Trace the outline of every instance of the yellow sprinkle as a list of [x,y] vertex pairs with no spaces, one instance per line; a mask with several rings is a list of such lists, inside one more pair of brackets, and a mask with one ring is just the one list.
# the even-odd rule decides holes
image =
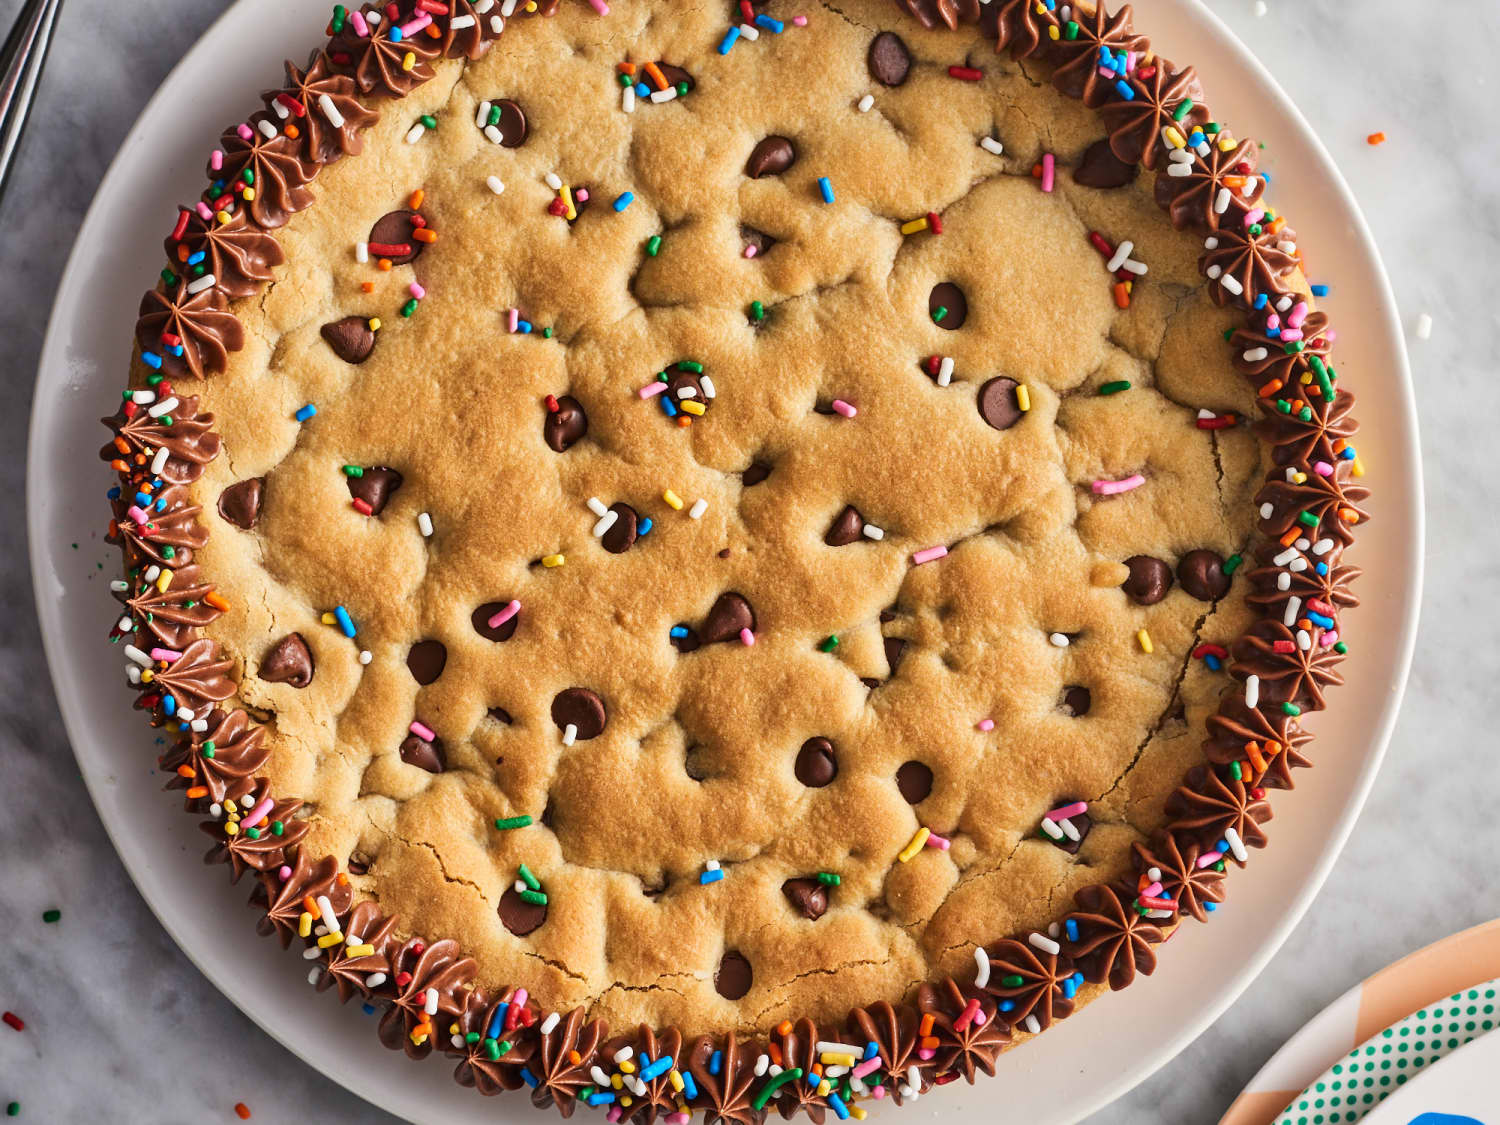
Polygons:
[[1137,632],[1137,640],[1143,652],[1149,654],[1154,651],[1154,647],[1148,631],[1143,628]]
[[216,219],[221,225],[229,223],[233,217],[231,213],[227,211],[221,210],[215,213]]
[[610,1084],[614,1090],[619,1090],[623,1088],[623,1081],[621,1075],[617,1073],[610,1077]]
[[411,71],[415,64],[416,60],[415,56],[413,52],[407,51],[403,57],[401,66],[403,71]]
[[339,931],[333,931],[317,939],[317,946],[321,949],[325,949],[343,943],[344,935]]
[[321,622],[326,625],[337,625],[337,620],[334,614],[330,612],[324,612],[320,618]]
[[1357,457],[1353,459],[1352,468],[1352,475],[1357,478],[1362,477],[1366,474],[1361,459]]
[[346,946],[346,952],[349,956],[358,958],[363,957],[373,956],[375,951],[373,944],[359,944]]
[[693,400],[684,400],[679,403],[679,409],[686,413],[696,416],[701,416],[705,414],[706,408],[703,403]]
[[458,1035],[462,1034],[462,1030],[459,1024],[457,1022],[450,1024],[449,1032],[450,1036]]
[[831,1085],[827,1079],[822,1079],[819,1084],[816,1092],[818,1096],[826,1096],[832,1088]]
[[239,830],[238,824],[233,821],[230,821],[225,824],[224,828],[226,835],[233,837],[238,834]]
[[314,919],[313,915],[307,912],[303,912],[300,916],[298,922],[298,936],[304,938],[310,935]]
[[635,1063],[629,1060],[625,1060],[618,1064],[620,1071],[627,1074],[631,1074],[635,1073],[636,1069]]
[[853,1067],[858,1060],[852,1054],[842,1053],[826,1053],[821,1053],[820,1060],[825,1066],[838,1066]]
[[368,325],[371,331],[378,332],[382,326],[382,320],[378,317],[369,318]]
[[903,235],[909,235],[919,232],[928,228],[929,224],[927,217],[914,219],[902,224],[900,230]]
[[627,1107],[627,1108],[633,1104],[633,1099],[627,1094],[622,1094],[619,1104],[623,1107]]
[[256,197],[256,193],[254,189],[248,187],[243,190],[242,195],[245,201],[248,202],[253,201]]
[[1169,126],[1164,131],[1164,136],[1168,143],[1178,149],[1186,148],[1186,143],[1180,132],[1175,127]]
[[[1051,40],[1056,41],[1060,40],[1060,31],[1057,25],[1053,24],[1049,24],[1048,29],[1048,35]],[[1037,11],[1040,13],[1045,11],[1040,4]]]
[[156,583],[157,588],[161,592],[165,592],[171,584],[175,572],[171,569],[163,568]]
[[554,568],[564,565],[566,560],[564,554],[559,553],[548,555],[543,557],[542,562],[543,566],[549,568]]
[[919,828],[909,843],[898,855],[898,860],[903,863],[907,862],[912,858],[922,849],[930,835],[930,829],[924,826]]
[[1307,479],[1306,473],[1300,471],[1294,472],[1293,479],[1294,483],[1301,485],[1306,483]]
[[680,497],[670,489],[665,489],[662,495],[663,500],[674,510],[681,510],[685,504]]
[[416,1029],[411,1032],[409,1037],[414,1044],[419,1045],[423,1043],[427,1040],[428,1036],[424,1025],[419,1025]]
[[569,221],[577,219],[577,213],[570,185],[564,184],[558,191],[558,195],[564,202],[566,206],[566,216]]
[[848,1106],[850,1114],[855,1120],[861,1121],[865,1120],[867,1116],[867,1112],[860,1106]]
[[679,1093],[684,1090],[684,1082],[678,1070],[674,1068],[668,1074],[669,1082],[673,1089]]
[[1031,405],[1028,387],[1024,384],[1018,384],[1015,391],[1018,408],[1023,412],[1029,411]]
[[1237,143],[1233,137],[1227,130],[1220,134],[1217,144],[1221,151],[1230,151],[1235,147]]
[[536,0],[527,0],[527,2],[524,9],[528,14],[533,13],[537,10],[537,5]]

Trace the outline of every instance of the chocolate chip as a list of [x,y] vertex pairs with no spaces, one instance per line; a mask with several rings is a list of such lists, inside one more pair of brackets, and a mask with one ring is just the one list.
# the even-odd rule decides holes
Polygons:
[[541,927],[546,921],[548,908],[546,904],[534,904],[524,900],[513,884],[502,894],[497,907],[497,913],[503,925],[514,935],[524,937]]
[[1177,576],[1184,590],[1194,598],[1204,601],[1216,601],[1230,590],[1231,578],[1223,572],[1223,561],[1217,553],[1206,549],[1198,549],[1188,552],[1178,563]]
[[967,319],[968,309],[966,295],[954,282],[941,282],[934,286],[929,295],[928,312],[934,324],[943,329],[952,331],[961,328]]
[[846,506],[835,519],[824,537],[825,544],[832,546],[842,546],[856,542],[863,538],[862,534],[865,522],[858,510],[852,506]]
[[310,650],[300,633],[293,632],[280,640],[262,658],[259,670],[259,678],[264,681],[276,683],[285,683],[295,688],[305,688],[312,682],[314,671],[314,661]]
[[798,781],[810,788],[821,788],[831,783],[837,775],[838,769],[832,742],[824,737],[816,736],[804,742],[795,760],[794,773]]
[[746,175],[754,179],[769,175],[778,175],[786,171],[795,163],[797,156],[795,147],[790,139],[784,136],[772,135],[764,138],[756,144],[748,159],[746,167]]
[[571,725],[576,728],[576,740],[583,741],[593,739],[602,733],[607,723],[607,711],[604,701],[598,694],[587,688],[574,687],[558,692],[551,705],[551,717],[560,731]]
[[361,364],[369,357],[375,347],[376,335],[370,328],[368,318],[357,316],[348,316],[338,320],[324,324],[320,330],[323,337],[338,358],[350,364]]
[[362,500],[370,507],[370,515],[379,516],[386,506],[391,495],[400,489],[405,480],[399,471],[385,466],[366,467],[360,476],[346,476],[348,491],[353,499]]
[[[1086,839],[1092,828],[1092,821],[1088,813],[1084,812],[1067,818],[1077,831],[1080,840],[1075,841],[1065,836],[1060,840],[1053,840],[1047,836],[1049,842],[1070,855],[1076,855],[1080,850],[1083,840]],[[1078,799],[1070,795],[1056,798],[1051,807],[1058,808],[1075,803]]]
[[677,627],[686,630],[680,635],[669,635],[670,642],[682,655],[693,652],[700,648],[703,643],[696,631],[684,624]]
[[754,246],[754,257],[763,257],[779,241],[774,236],[747,224],[740,224],[740,235],[744,249]]
[[867,677],[861,677],[860,682],[868,689],[873,690],[881,686],[881,681],[875,678]]
[[588,417],[581,404],[573,397],[564,395],[557,399],[558,409],[547,413],[544,423],[544,441],[554,452],[564,452],[588,432]]
[[471,615],[471,623],[476,632],[486,639],[495,642],[507,641],[514,635],[519,625],[523,610],[519,610],[500,624],[492,627],[489,622],[509,605],[509,601],[495,601],[479,605]]
[[1083,186],[1100,189],[1114,189],[1130,184],[1138,177],[1139,169],[1136,164],[1123,161],[1115,156],[1107,139],[1101,139],[1085,150],[1081,161],[1073,172],[1074,181]]
[[1132,601],[1139,605],[1148,606],[1160,602],[1167,594],[1173,583],[1172,572],[1167,562],[1150,556],[1138,555],[1124,560],[1130,574],[1121,588]]
[[1088,688],[1080,685],[1071,685],[1065,688],[1061,703],[1062,708],[1075,717],[1080,717],[1087,714],[1091,708],[1091,693]]
[[446,767],[446,756],[441,744],[437,741],[430,743],[413,734],[409,734],[400,744],[399,753],[401,760],[405,763],[434,774],[443,773]]
[[447,649],[441,641],[429,639],[418,642],[410,649],[407,658],[407,665],[411,673],[419,685],[430,684],[439,678],[443,671],[447,660]]
[[751,967],[745,956],[737,951],[731,951],[724,954],[714,978],[715,987],[719,994],[728,1000],[737,1001],[749,992],[753,977]]
[[639,515],[629,504],[618,502],[610,506],[609,511],[615,513],[617,517],[615,521],[601,538],[601,544],[607,552],[615,554],[624,553],[634,544],[638,537]]
[[1003,431],[1015,425],[1023,416],[1016,399],[1017,381],[1003,376],[990,379],[981,386],[977,396],[977,407],[982,418],[990,427]]
[[513,100],[505,99],[492,103],[492,107],[499,109],[499,118],[495,126],[501,137],[502,146],[510,148],[519,147],[527,139],[528,127],[526,116],[520,105]]
[[674,404],[684,398],[683,391],[691,392],[686,397],[708,406],[711,402],[705,397],[701,373],[684,368],[679,364],[674,363],[664,371],[668,375],[667,392]]
[[510,725],[514,722],[510,713],[505,708],[496,706],[489,709],[487,713],[490,718],[506,725]]
[[746,487],[752,487],[766,480],[769,476],[772,470],[771,466],[762,462],[755,462],[742,473],[742,484]]
[[369,234],[368,243],[387,248],[402,247],[400,252],[384,252],[378,249],[371,252],[374,257],[383,258],[394,264],[402,264],[412,261],[424,251],[426,244],[412,237],[419,224],[413,221],[422,219],[416,212],[402,209],[389,212],[376,221]]
[[781,889],[784,895],[795,910],[808,920],[817,920],[826,912],[828,904],[827,888],[815,878],[793,878],[784,882]]
[[718,597],[712,606],[699,631],[701,642],[707,644],[740,640],[741,632],[747,628],[753,634],[756,630],[756,619],[753,609],[747,599],[735,592],[726,592]]
[[349,874],[356,875],[363,875],[369,872],[370,865],[366,859],[356,858],[356,854],[351,854],[346,862],[346,866]]
[[265,478],[251,478],[234,483],[223,490],[218,501],[218,512],[225,521],[244,530],[253,529],[257,522],[264,495]]
[[871,77],[883,86],[894,87],[902,85],[908,76],[912,61],[911,54],[902,38],[893,32],[885,31],[875,36],[870,45],[867,55],[867,65]]
[[893,637],[884,637],[883,642],[884,654],[888,665],[889,673],[894,675],[903,657],[908,642],[904,639]]
[[896,772],[896,782],[901,795],[909,804],[917,805],[930,795],[933,785],[934,776],[930,767],[919,761],[911,760],[904,763]]

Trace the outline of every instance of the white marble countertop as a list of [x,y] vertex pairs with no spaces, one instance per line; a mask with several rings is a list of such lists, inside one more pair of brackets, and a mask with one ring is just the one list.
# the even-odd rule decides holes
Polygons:
[[[1212,0],[1211,5],[1266,63],[1313,123],[1351,183],[1383,252],[1408,329],[1424,311],[1435,321],[1431,340],[1410,342],[1419,392],[1428,499],[1427,587],[1417,658],[1401,722],[1373,795],[1329,881],[1285,946],[1245,996],[1178,1058],[1090,1122],[1130,1125],[1215,1121],[1262,1062],[1309,1017],[1357,980],[1423,944],[1489,918],[1500,906],[1488,893],[1500,827],[1486,797],[1496,792],[1486,716],[1496,664],[1484,638],[1497,616],[1483,577],[1500,569],[1500,528],[1469,455],[1488,443],[1475,424],[1500,411],[1500,164],[1483,115],[1500,107],[1486,76],[1500,31],[1500,5],[1484,0],[1418,5],[1405,0],[1271,0],[1264,16],[1254,0]],[[0,339],[7,340],[3,385],[16,396],[0,415],[0,452],[11,487],[0,491],[0,525],[11,530],[0,563],[0,778],[0,894],[10,931],[0,963],[0,1006],[52,1024],[54,1035],[0,1033],[0,1102],[20,1101],[23,1120],[233,1121],[232,1104],[245,1100],[258,1121],[391,1120],[289,1055],[190,968],[141,900],[112,851],[77,775],[43,665],[23,544],[22,456],[32,381],[52,293],[80,219],[114,150],[160,79],[217,14],[217,6],[181,0],[66,0],[36,113],[0,214],[5,271],[0,276]],[[237,1052],[266,1080],[227,1079],[220,1061]],[[50,906],[63,910],[61,925],[43,927],[39,915]],[[0,20],[8,26],[19,0],[0,0]],[[1391,139],[1377,148],[1364,141],[1376,129]],[[1358,310],[1338,310],[1346,325]]]

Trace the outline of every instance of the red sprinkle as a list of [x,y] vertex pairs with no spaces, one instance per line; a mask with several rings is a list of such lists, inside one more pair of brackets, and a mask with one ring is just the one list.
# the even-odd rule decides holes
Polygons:
[[1386,134],[1382,131],[1378,131],[1367,135],[1367,143],[1372,146],[1378,145],[1384,143],[1386,139]]
[[351,502],[351,506],[362,514],[368,516],[373,516],[373,509],[369,503],[361,498],[354,498]]
[[296,117],[303,117],[306,113],[306,109],[302,103],[284,92],[279,92],[276,96],[275,100],[286,108]]
[[974,82],[979,81],[983,78],[983,72],[976,68],[960,66],[949,66],[948,71],[950,76],[961,80]]
[[390,244],[370,242],[367,249],[376,256],[389,258],[406,256],[412,254],[412,246],[408,243]]
[[1227,650],[1221,646],[1211,643],[1202,643],[1193,650],[1192,655],[1195,659],[1200,659],[1210,655],[1222,659],[1228,656]]
[[248,1106],[244,1102],[235,1103],[234,1110],[235,1114],[242,1120],[247,1120],[251,1118],[251,1112]]
[[1114,252],[1114,247],[1100,234],[1096,231],[1090,231],[1087,236],[1090,242],[1099,253],[1107,259],[1113,256]]
[[180,209],[178,219],[172,231],[170,238],[174,241],[180,240],[185,233],[190,219],[191,212],[186,209]]
[[548,394],[545,399],[545,405],[549,413],[556,413],[559,409],[559,404],[557,399],[554,395]]
[[936,376],[939,372],[941,364],[941,357],[937,355],[932,355],[928,357],[925,365],[929,374]]
[[1234,414],[1227,414],[1208,418],[1197,418],[1195,424],[1200,430],[1218,430],[1232,427],[1236,421]]
[[24,1031],[26,1025],[24,1021],[14,1013],[6,1010],[0,1018],[6,1024],[18,1032]]
[[1288,654],[1296,651],[1296,646],[1294,642],[1289,640],[1278,640],[1273,643],[1273,651],[1279,654]]
[[928,212],[927,217],[932,234],[939,235],[943,233],[943,229],[941,217],[936,213],[932,212]]
[[740,0],[739,6],[742,17],[745,23],[753,25],[756,14],[751,0]]

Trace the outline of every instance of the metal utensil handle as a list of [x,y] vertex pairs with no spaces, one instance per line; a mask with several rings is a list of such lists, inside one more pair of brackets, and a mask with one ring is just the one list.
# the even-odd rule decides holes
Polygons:
[[4,186],[32,104],[61,0],[27,0],[0,50],[0,195],[4,190]]

